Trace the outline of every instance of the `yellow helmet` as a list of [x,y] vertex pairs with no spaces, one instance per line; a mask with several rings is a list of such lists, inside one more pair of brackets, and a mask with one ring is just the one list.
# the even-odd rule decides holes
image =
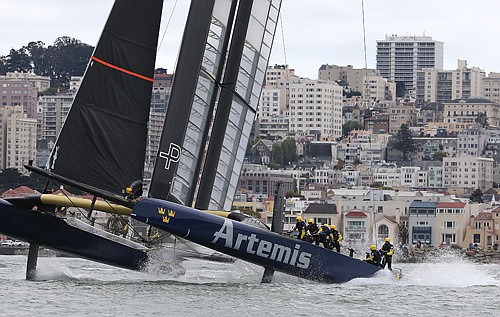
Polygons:
[[376,245],[370,245],[370,250],[376,250]]
[[336,225],[333,224],[329,227],[332,229],[336,229]]
[[388,236],[386,239],[385,237],[385,242],[390,242],[390,238]]
[[313,219],[308,219],[308,223],[314,223]]
[[298,221],[302,221],[302,217],[301,216],[297,216],[296,219]]

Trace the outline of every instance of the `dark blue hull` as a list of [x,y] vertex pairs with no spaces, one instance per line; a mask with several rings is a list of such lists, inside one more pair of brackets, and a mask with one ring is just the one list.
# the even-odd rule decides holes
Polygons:
[[138,220],[217,251],[284,273],[316,281],[331,283],[344,283],[354,278],[369,277],[376,273],[380,268],[336,252],[303,241],[282,236],[278,234],[225,218],[199,211],[195,209],[162,200],[148,198],[139,202],[132,211],[132,217]]
[[65,221],[52,215],[30,210],[19,208],[4,200],[0,199],[0,232],[6,235],[37,244],[52,249],[64,252],[91,260],[111,265],[134,270],[141,270],[147,259],[147,251],[136,249],[131,247],[68,225]]

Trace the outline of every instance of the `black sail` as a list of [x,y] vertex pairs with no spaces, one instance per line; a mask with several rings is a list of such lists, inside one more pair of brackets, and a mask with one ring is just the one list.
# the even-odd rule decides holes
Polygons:
[[149,112],[156,54],[163,0],[116,0],[99,41],[92,56],[77,94],[47,164],[47,168],[54,173],[84,184],[92,186],[114,193],[119,193],[128,185],[137,179],[142,181],[146,143],[148,116]]
[[[232,0],[193,0],[185,29],[169,104],[149,193],[151,197],[170,200],[204,209],[228,209],[233,198],[237,181],[242,164],[242,159],[255,113],[274,36],[281,0],[244,1]],[[227,173],[220,173],[219,163],[224,165]]]

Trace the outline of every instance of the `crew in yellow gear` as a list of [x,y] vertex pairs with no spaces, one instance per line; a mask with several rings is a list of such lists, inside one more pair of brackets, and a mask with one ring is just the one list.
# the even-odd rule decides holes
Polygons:
[[322,231],[321,227],[319,227],[316,223],[315,224],[313,219],[309,219],[308,222],[308,224],[306,228],[306,233],[310,243],[314,242],[318,247],[320,242],[319,235]]
[[366,262],[376,266],[380,266],[381,256],[380,252],[377,250],[376,245],[371,245],[370,248],[371,253],[367,253],[367,256],[365,260]]
[[391,267],[392,261],[392,256],[394,252],[394,248],[392,244],[390,243],[390,239],[388,236],[386,239],[385,237],[385,242],[380,251],[381,255],[382,253],[383,259],[381,265],[382,268],[385,268],[386,263],[388,268],[388,269],[392,271],[392,265]]
[[340,243],[339,243],[341,240],[342,239],[340,234],[336,229],[336,225],[332,224],[330,227],[330,229],[331,235],[330,233],[331,241],[331,245],[330,249],[336,248],[334,249],[338,252],[340,252]]
[[292,230],[292,231],[297,230],[298,232],[297,238],[303,240],[304,240],[306,232],[306,226],[304,221],[303,221],[301,216],[297,216],[296,218],[296,222],[295,226]]

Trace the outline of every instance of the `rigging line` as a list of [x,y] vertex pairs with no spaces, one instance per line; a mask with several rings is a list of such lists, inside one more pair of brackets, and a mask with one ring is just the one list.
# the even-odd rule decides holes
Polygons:
[[157,49],[157,53],[158,53],[161,47],[165,36],[170,24],[172,18],[177,4],[178,0],[176,0],[172,9],[169,17],[166,24],[165,29],[162,36],[159,44]]
[[361,0],[362,12],[362,18],[363,32],[364,52],[365,72],[365,91],[363,94],[363,98],[364,102],[366,100],[365,97],[367,93],[368,87],[368,78],[367,59],[367,55],[366,40],[365,21],[364,1],[365,0]]
[[[282,41],[284,57],[285,65],[288,66],[287,59],[286,48],[285,41],[284,30],[283,23],[282,14],[279,15],[280,23],[281,33],[282,37]],[[286,76],[288,77],[288,73]]]
[[134,227],[131,222],[124,218],[122,214],[118,213],[114,207],[109,201],[105,199],[104,201],[106,202],[111,209],[115,211],[115,212],[112,216],[119,219],[126,224],[127,224],[131,231],[138,236],[141,240],[143,243],[150,242],[142,236]]

